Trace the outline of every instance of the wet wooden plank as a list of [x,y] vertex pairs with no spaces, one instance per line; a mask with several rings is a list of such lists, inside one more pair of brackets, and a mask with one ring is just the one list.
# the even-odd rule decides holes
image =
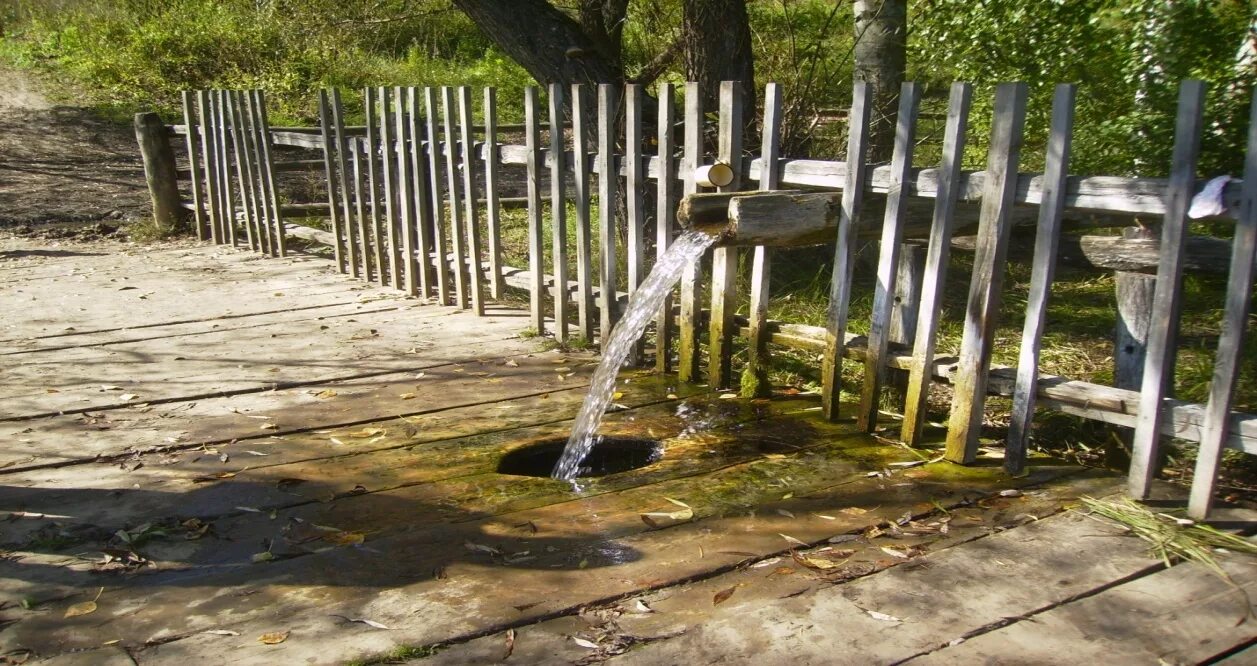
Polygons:
[[[712,252],[712,288],[709,330],[708,382],[711,386],[726,388],[733,385],[732,354],[734,331],[732,316],[736,309],[737,291],[738,249],[733,247],[717,247]],[[733,192],[741,189],[742,135],[742,88],[738,82],[726,81],[721,83],[719,98],[719,116],[717,161],[727,164],[732,168],[734,179],[729,185],[719,188],[719,192]]]
[[1150,320],[1139,412],[1132,441],[1132,457],[1129,475],[1129,492],[1134,498],[1146,498],[1158,466],[1158,455],[1164,412],[1163,400],[1172,386],[1182,295],[1181,291],[1182,265],[1185,253],[1186,215],[1193,196],[1197,162],[1200,147],[1205,87],[1202,81],[1188,80],[1181,83],[1169,185],[1166,191],[1166,210],[1161,229],[1161,255]]
[[525,90],[525,114],[527,157],[526,189],[528,202],[529,289],[530,317],[533,331],[540,335],[545,333],[545,321],[543,303],[544,237],[542,221],[542,199],[540,179],[541,163],[540,132],[541,112],[538,100],[538,88],[529,85]]
[[[556,285],[566,285],[568,273],[565,180],[565,143],[563,133],[564,90],[560,84],[549,84],[549,141],[550,149],[547,158],[550,163],[550,175],[551,243],[552,271]],[[555,339],[560,343],[567,342],[569,335],[568,296],[560,289],[553,301]]]
[[1213,493],[1222,454],[1228,434],[1230,416],[1236,387],[1243,362],[1244,339],[1251,306],[1251,292],[1254,281],[1254,262],[1257,258],[1257,92],[1255,90],[1250,110],[1249,130],[1244,173],[1244,183],[1232,247],[1226,302],[1202,431],[1188,509],[1188,516],[1202,521],[1208,516],[1213,500]]
[[572,149],[573,208],[575,215],[576,292],[573,296],[577,307],[577,337],[591,343],[594,339],[594,333],[596,312],[593,293],[593,272],[591,202],[592,196],[590,180],[589,143],[593,130],[587,126],[588,102],[584,84],[573,84],[571,88]]
[[209,236],[204,202],[204,184],[202,180],[203,169],[199,144],[204,126],[198,125],[200,118],[199,110],[193,108],[197,103],[196,93],[186,90],[181,92],[182,107],[185,126],[192,129],[185,133],[186,147],[189,162],[190,178],[189,187],[193,203],[193,225],[199,240],[206,240]]
[[444,305],[450,303],[452,274],[449,259],[448,237],[446,233],[446,209],[443,192],[445,181],[442,177],[441,157],[442,153],[439,123],[439,110],[436,87],[424,87],[426,119],[427,153],[429,164],[431,205],[433,212],[432,232],[437,292],[437,302]]
[[617,197],[619,174],[614,170],[615,154],[616,118],[619,103],[616,85],[599,83],[597,103],[598,125],[598,162],[600,170],[598,181],[598,205],[599,215],[600,263],[598,306],[600,317],[599,342],[605,350],[613,329],[620,316],[618,300],[616,296],[618,280],[616,196]]
[[488,242],[489,286],[490,297],[494,299],[502,299],[505,286],[502,275],[502,251],[500,208],[498,188],[498,153],[496,89],[490,86],[484,88],[483,106],[485,143],[484,149],[487,228]]
[[471,310],[478,316],[484,315],[484,276],[482,262],[481,239],[476,187],[476,161],[473,156],[474,148],[473,123],[473,110],[470,86],[461,86],[458,88],[461,146],[461,163],[463,182],[463,200],[465,207],[465,217],[468,269],[470,278],[469,289]]
[[1011,417],[1005,450],[1005,470],[1014,475],[1022,473],[1027,454],[1037,392],[1039,353],[1047,315],[1047,303],[1054,274],[1059,241],[1065,182],[1068,172],[1072,136],[1076,85],[1060,84],[1055,91],[1045,167],[1044,197],[1037,228],[1032,272],[1028,296]]
[[909,369],[900,439],[911,447],[920,444],[926,416],[925,411],[934,362],[937,334],[950,251],[950,241],[954,224],[954,215],[958,194],[957,179],[962,168],[972,89],[970,83],[956,82],[951,87],[943,145],[943,156],[939,171],[939,187],[931,223],[911,365]]
[[[750,293],[748,355],[746,372],[754,378],[751,391],[743,390],[743,397],[767,397],[771,390],[768,380],[767,370],[770,362],[768,346],[767,317],[770,293],[771,255],[769,249],[763,246],[756,246],[753,251]],[[782,94],[780,84],[770,83],[765,86],[764,107],[761,135],[761,158],[765,165],[759,183],[759,189],[767,192],[778,188],[779,172],[776,167],[780,154],[780,138],[782,103]]]
[[[677,321],[679,361],[677,369],[678,379],[682,381],[698,381],[700,372],[699,337],[701,298],[701,258],[686,265],[680,281],[680,313]],[[702,93],[697,83],[688,81],[685,85],[684,142],[680,176],[684,181],[682,196],[699,192],[699,188],[694,173],[704,160],[703,132],[704,119]]]
[[845,355],[846,332],[851,282],[854,260],[854,235],[852,228],[858,224],[863,198],[863,188],[859,187],[868,168],[865,158],[869,143],[868,131],[871,114],[868,83],[861,81],[855,83],[852,106],[849,116],[848,163],[856,165],[848,170],[848,178],[842,196],[839,224],[835,242],[835,259],[830,283],[825,346],[822,364],[822,404],[826,417],[832,420],[839,418],[839,406],[841,390],[842,359]]
[[914,82],[906,82],[901,86],[891,167],[892,180],[885,207],[869,331],[867,337],[863,382],[856,424],[862,429],[871,432],[877,423],[886,371],[884,360],[890,340],[890,327],[902,250],[906,212],[906,196],[903,185],[909,177],[912,164],[920,97],[920,87]]
[[1026,110],[1027,87],[1021,83],[999,84],[996,90],[992,134],[987,160],[987,190],[982,199],[982,210],[957,371],[953,381],[954,394],[947,434],[947,458],[953,462],[968,463],[975,459],[980,428],[984,417],[985,393],[1002,290],[1011,224],[1011,213]]
[[[335,260],[339,270],[343,273],[349,270],[346,260],[341,218],[340,192],[337,186],[339,166],[336,155],[335,144],[337,140],[331,119],[332,115],[329,91],[324,89],[319,92],[319,112],[325,170],[325,179],[327,186],[329,215],[335,240],[333,247]],[[368,117],[368,127],[370,127],[370,117]]]

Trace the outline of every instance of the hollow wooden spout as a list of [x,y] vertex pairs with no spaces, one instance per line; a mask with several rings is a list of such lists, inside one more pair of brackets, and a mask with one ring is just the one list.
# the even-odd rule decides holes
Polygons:
[[777,191],[766,193],[705,193],[688,195],[679,203],[678,220],[683,229],[703,231],[719,237],[718,246],[753,246],[757,245],[795,247],[821,244],[833,241],[838,223],[842,193],[806,193],[795,191]]

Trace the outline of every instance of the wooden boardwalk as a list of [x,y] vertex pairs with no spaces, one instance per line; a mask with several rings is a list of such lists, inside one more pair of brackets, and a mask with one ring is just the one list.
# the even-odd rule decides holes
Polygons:
[[[1122,480],[1038,459],[1029,478],[1008,480],[992,456],[969,468],[922,460],[922,454],[862,433],[853,423],[826,423],[815,395],[746,402],[646,374],[626,373],[605,432],[662,439],[666,455],[645,468],[586,481],[578,492],[553,480],[496,473],[502,455],[535,442],[566,436],[596,359],[550,350],[517,334],[530,323],[527,311],[489,304],[484,319],[350,280],[316,257],[266,259],[230,248],[193,245],[50,244],[8,239],[0,246],[1,354],[0,414],[0,655],[65,664],[196,663],[320,664],[398,656],[438,663],[851,663],[1255,663],[1242,649],[1257,638],[1250,598],[1191,564],[1164,567],[1115,525],[1067,509],[1076,496],[1116,493]],[[1257,566],[1250,560],[1223,558],[1235,583],[1255,597]]]

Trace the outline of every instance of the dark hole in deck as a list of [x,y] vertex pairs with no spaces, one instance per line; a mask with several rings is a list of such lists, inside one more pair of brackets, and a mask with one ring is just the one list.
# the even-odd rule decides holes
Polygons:
[[[582,478],[599,477],[644,467],[659,460],[663,454],[662,446],[656,440],[624,437],[603,437],[581,464],[578,476]],[[496,471],[502,474],[549,478],[566,444],[566,439],[544,441],[510,452],[501,459]]]

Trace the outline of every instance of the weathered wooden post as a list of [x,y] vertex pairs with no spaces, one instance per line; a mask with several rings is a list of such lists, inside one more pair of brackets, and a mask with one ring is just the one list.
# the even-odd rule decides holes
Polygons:
[[[889,342],[902,345],[910,351],[915,340],[923,279],[925,269],[926,247],[922,242],[908,241],[901,245],[894,295],[888,332]],[[888,385],[897,404],[902,404],[906,396],[909,374],[907,370],[888,369]]]
[[153,206],[153,219],[157,233],[168,233],[180,227],[185,217],[178,190],[175,160],[166,125],[156,112],[135,114],[134,123],[135,133],[142,157],[147,182]]

